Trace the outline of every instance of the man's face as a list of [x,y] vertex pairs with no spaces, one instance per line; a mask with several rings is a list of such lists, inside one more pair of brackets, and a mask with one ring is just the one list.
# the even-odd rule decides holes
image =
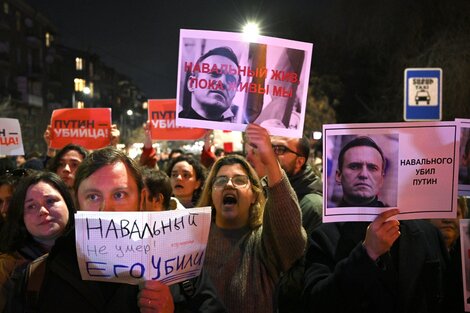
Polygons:
[[282,154],[276,154],[278,160],[281,166],[289,177],[294,175],[298,173],[303,165],[306,161],[304,157],[301,157],[290,151],[291,150],[299,153],[298,148],[298,139],[292,138],[274,136],[271,139],[271,145],[282,146],[289,148]]
[[[192,107],[197,113],[204,117],[218,117],[230,107],[235,96],[239,78],[238,74],[233,75],[221,70],[222,65],[232,66],[231,68],[236,69],[237,67],[235,63],[226,57],[218,55],[213,55],[208,57],[201,62],[208,64],[210,69],[212,69],[214,65],[220,70],[207,73],[200,72],[196,73],[196,76],[191,76],[188,82],[188,89],[192,94]],[[196,79],[197,83],[193,80]]]
[[139,194],[137,184],[134,178],[124,163],[118,162],[114,164],[104,166],[82,181],[79,186],[77,196],[80,210],[87,211],[139,211]]
[[360,205],[366,204],[373,200],[378,193],[383,184],[384,176],[383,162],[380,153],[374,148],[366,146],[357,146],[349,149],[345,152],[342,169],[336,171],[336,181],[342,185],[343,193],[343,197],[350,203]]
[[75,178],[75,173],[78,167],[83,160],[83,156],[75,150],[70,150],[63,155],[59,161],[59,165],[56,171],[56,175],[57,173],[69,188],[73,187],[74,182]]

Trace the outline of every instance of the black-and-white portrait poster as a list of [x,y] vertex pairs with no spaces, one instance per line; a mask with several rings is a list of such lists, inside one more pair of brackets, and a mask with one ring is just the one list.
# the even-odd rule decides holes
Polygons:
[[176,124],[180,126],[227,130],[244,131],[248,123],[255,123],[267,128],[271,135],[279,135],[291,137],[301,137],[303,129],[313,44],[264,36],[248,39],[241,33],[189,30],[180,30],[180,37],[177,100],[177,117]]
[[350,221],[371,221],[381,212],[394,208],[400,209],[397,219],[450,218],[455,218],[457,210],[458,179],[458,149],[459,143],[458,126],[456,122],[409,122],[405,123],[344,124],[324,125],[324,195],[323,222]]

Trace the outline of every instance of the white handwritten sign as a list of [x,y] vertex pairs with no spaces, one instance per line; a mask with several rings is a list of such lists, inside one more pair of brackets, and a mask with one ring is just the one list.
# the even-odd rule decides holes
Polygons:
[[203,264],[211,220],[211,211],[209,207],[179,210],[159,212],[92,212],[80,211],[75,214],[76,242],[78,261],[82,279],[86,280],[103,281],[135,284],[147,280],[157,280],[169,285],[195,277],[199,275]]

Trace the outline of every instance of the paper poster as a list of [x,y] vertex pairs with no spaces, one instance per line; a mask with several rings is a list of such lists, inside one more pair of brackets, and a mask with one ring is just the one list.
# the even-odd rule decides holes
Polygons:
[[80,145],[87,149],[93,150],[105,147],[110,144],[111,136],[111,108],[84,108],[82,109],[58,109],[53,111],[51,119],[51,147],[55,149],[60,149],[70,143]]
[[240,33],[191,30],[180,30],[180,40],[177,97],[178,112],[177,119],[177,126],[188,126],[210,129],[244,131],[248,123],[254,122],[268,129],[271,135],[279,135],[291,137],[302,137],[307,98],[312,51],[313,44],[264,36],[259,36],[253,41],[249,41]]
[[176,124],[176,99],[154,100],[148,100],[148,120],[150,121],[151,129],[151,136],[153,140],[194,140],[203,137],[206,132],[206,129],[196,128],[190,128],[178,126]]
[[0,118],[0,155],[24,155],[24,151],[22,138],[20,124],[18,119],[4,118]]
[[211,207],[159,212],[101,212],[79,211],[75,214],[76,240],[77,256],[82,279],[87,280],[135,284],[147,280],[157,280],[169,285],[198,276],[202,269],[211,221]]
[[459,195],[463,195],[470,196],[470,119],[456,119],[456,121],[460,127],[460,146],[458,159],[459,161],[459,174],[458,178],[459,186]]
[[351,124],[324,125],[324,154],[326,158],[324,165],[324,207],[323,222],[350,221],[372,221],[379,213],[392,208],[397,208],[401,211],[397,219],[455,218],[457,210],[458,144],[457,124],[453,122],[410,122],[404,123]]
[[469,227],[470,219],[460,219],[460,238],[461,246],[462,266],[463,284],[463,288],[464,296],[463,294],[464,306],[465,312],[470,312],[470,238]]

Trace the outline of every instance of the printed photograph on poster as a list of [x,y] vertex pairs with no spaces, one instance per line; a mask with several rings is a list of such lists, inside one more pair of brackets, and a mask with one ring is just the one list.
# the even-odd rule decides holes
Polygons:
[[0,118],[0,155],[24,155],[24,151],[21,130],[20,124],[18,119],[6,118]]
[[398,134],[393,134],[355,135],[341,135],[328,137],[329,143],[333,145],[332,159],[336,164],[336,170],[330,174],[334,176],[334,184],[330,184],[328,198],[329,207],[397,207],[397,199],[398,149],[399,138]]
[[180,43],[177,92],[177,126],[243,131],[248,123],[257,123],[268,129],[270,134],[292,137],[302,137],[313,44],[264,36],[258,36],[255,41],[248,42],[241,33],[189,30],[180,30]]
[[399,219],[437,218],[456,218],[457,177],[458,169],[456,154],[457,150],[457,126],[455,122],[423,122],[416,123],[345,124],[324,125],[324,169],[324,203],[323,222],[352,221],[372,221],[379,213],[392,208],[400,209]]
[[465,312],[470,312],[470,238],[469,227],[470,219],[460,219],[460,241],[462,269],[463,290],[463,294],[464,308]]
[[456,119],[456,121],[460,126],[460,142],[459,165],[459,194],[462,195],[470,196],[470,119]]

